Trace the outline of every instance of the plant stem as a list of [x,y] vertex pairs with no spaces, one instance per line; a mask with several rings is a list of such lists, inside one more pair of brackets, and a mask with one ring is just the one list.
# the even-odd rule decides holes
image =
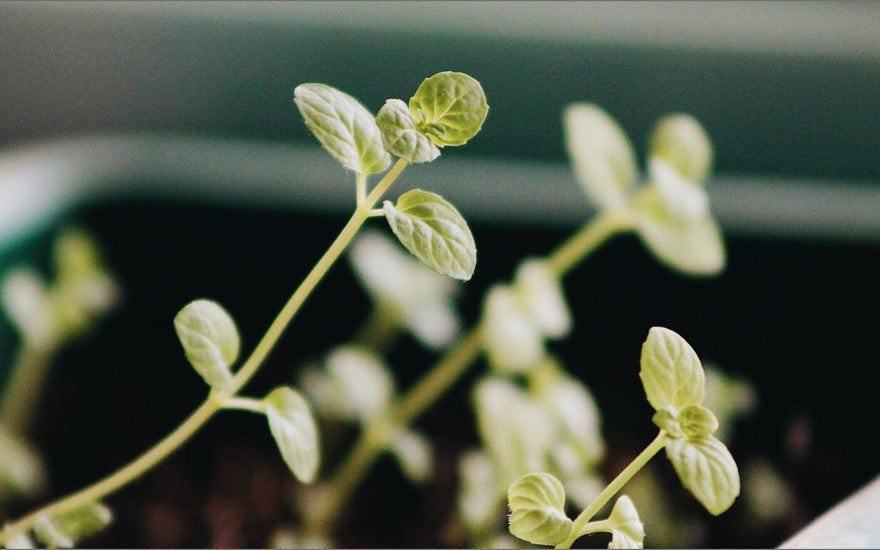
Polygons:
[[28,432],[36,409],[36,402],[40,399],[52,359],[57,349],[57,345],[50,343],[41,345],[31,344],[25,339],[17,352],[15,359],[11,367],[11,376],[7,382],[0,403],[0,425],[12,433],[23,435]]
[[623,209],[606,210],[600,211],[591,221],[584,225],[575,233],[548,255],[545,260],[551,271],[561,278],[593,251],[615,234],[631,227],[632,222],[628,209]]
[[452,384],[459,378],[478,355],[482,344],[482,332],[478,325],[457,342],[453,349],[401,398],[390,408],[388,413],[366,426],[345,460],[325,486],[325,492],[315,506],[306,513],[306,532],[313,534],[327,534],[332,532],[344,505],[379,456],[399,430],[407,426],[418,416],[438,400]]
[[597,512],[639,471],[643,468],[651,458],[664,448],[666,433],[662,429],[652,442],[622,471],[601,492],[578,516],[573,523],[570,536],[555,548],[570,548],[574,541],[585,533],[581,532]]
[[[425,376],[391,407],[386,416],[366,426],[344,461],[325,486],[325,492],[314,507],[306,513],[305,532],[313,534],[329,534],[333,530],[346,502],[398,430],[406,427],[423,412],[437,401],[467,369],[480,354],[482,347],[482,330],[478,324],[452,348]],[[561,277],[617,232],[627,228],[630,219],[624,210],[601,212],[570,237],[546,258],[550,269]]]
[[[78,508],[88,503],[100,500],[136,479],[154,467],[189,440],[213,415],[223,408],[224,399],[210,395],[180,426],[139,457],[109,476],[89,486],[39,509],[8,525],[0,534],[0,544],[29,531],[40,516],[45,515],[49,517]],[[279,339],[285,329],[304,302],[330,268],[340,256],[367,218],[372,207],[395,180],[406,165],[405,161],[399,159],[368,195],[364,204],[358,206],[354,213],[332,244],[289,299],[244,364],[234,377],[228,397],[232,397],[253,377]]]

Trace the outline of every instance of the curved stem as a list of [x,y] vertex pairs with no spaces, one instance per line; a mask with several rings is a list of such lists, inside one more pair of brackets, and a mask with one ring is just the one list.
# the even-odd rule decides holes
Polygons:
[[345,460],[326,485],[326,491],[312,509],[306,512],[306,524],[305,529],[307,533],[330,533],[338,520],[342,508],[381,453],[399,430],[407,426],[419,415],[432,405],[460,377],[479,354],[482,342],[482,332],[479,327],[475,327],[457,342],[453,349],[401,398],[390,408],[388,413],[365,427],[361,435]]
[[597,512],[639,471],[655,455],[664,448],[666,432],[661,430],[652,442],[608,485],[602,491],[578,516],[574,521],[571,530],[571,535],[565,540],[555,548],[570,548],[574,541],[585,533],[581,532]]
[[[224,400],[210,394],[207,399],[180,425],[170,434],[139,457],[109,476],[89,486],[39,509],[8,525],[0,534],[0,544],[30,530],[41,515],[51,516],[80,507],[90,502],[100,500],[136,479],[154,467],[186,442],[216,413],[223,408]],[[335,240],[299,286],[270,326],[247,360],[233,378],[228,397],[234,396],[255,374],[277,342],[285,329],[299,309],[326,273],[339,257],[367,218],[372,207],[395,180],[406,165],[406,161],[398,160],[371,192],[364,203],[358,207]]]
[[630,228],[633,224],[628,209],[620,209],[600,211],[592,220],[584,225],[576,232],[546,257],[547,264],[551,271],[561,278],[563,276],[614,234]]
[[[327,534],[332,531],[347,501],[397,430],[408,426],[411,422],[440,398],[445,392],[467,369],[479,355],[482,348],[482,330],[478,324],[455,345],[453,349],[439,362],[391,408],[387,416],[366,427],[344,461],[325,486],[325,493],[305,516],[305,532],[313,534]],[[631,219],[626,210],[602,211],[547,256],[548,265],[560,278],[616,233],[630,227]]]

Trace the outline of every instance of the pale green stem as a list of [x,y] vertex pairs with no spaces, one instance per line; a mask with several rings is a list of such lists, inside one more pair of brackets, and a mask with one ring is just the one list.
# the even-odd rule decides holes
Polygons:
[[356,205],[359,207],[365,203],[367,195],[366,187],[367,181],[367,175],[365,174],[358,173],[356,177]]
[[400,399],[389,409],[389,413],[366,426],[362,434],[344,461],[325,486],[325,492],[320,499],[310,510],[306,510],[306,532],[313,534],[327,534],[331,532],[345,504],[368,471],[399,430],[405,427],[435,402],[462,374],[478,355],[482,344],[482,331],[477,326],[458,341],[454,348]]
[[605,519],[605,520],[590,521],[581,527],[578,537],[601,532],[613,533],[613,528],[609,520]]
[[628,229],[632,228],[632,220],[629,210],[625,208],[600,211],[597,215],[546,257],[546,263],[550,270],[561,278],[593,251],[615,234]]
[[402,331],[398,316],[393,307],[382,303],[374,303],[371,312],[368,317],[362,324],[353,338],[353,341],[363,346],[371,348],[380,354],[384,354],[398,338]]
[[[478,325],[459,341],[445,357],[439,362],[391,408],[389,414],[366,427],[344,461],[325,486],[325,492],[314,506],[306,512],[305,532],[313,534],[327,534],[331,532],[345,504],[367,472],[398,430],[404,428],[443,395],[467,369],[479,355],[482,349],[482,330]],[[551,270],[561,277],[617,232],[629,227],[630,219],[626,211],[606,211],[591,220],[547,257],[548,264]]]
[[228,410],[240,410],[257,413],[258,414],[265,414],[267,409],[266,405],[263,401],[251,398],[240,397],[236,398],[231,397],[222,401],[222,408]]
[[23,435],[29,431],[36,407],[42,393],[46,376],[57,346],[51,344],[37,345],[23,341],[18,351],[10,370],[11,376],[5,386],[0,404],[0,424],[10,432]]
[[666,432],[661,429],[654,440],[613,480],[600,493],[578,516],[573,523],[570,536],[555,548],[570,548],[577,538],[584,534],[583,530],[595,514],[605,506],[615,494],[619,492],[626,483],[648,463],[651,458],[664,448]]
[[264,335],[250,356],[233,378],[231,388],[225,397],[213,394],[170,434],[135,460],[109,476],[89,486],[39,509],[8,525],[0,534],[0,544],[30,530],[41,515],[51,516],[78,508],[88,503],[100,500],[136,479],[154,467],[187,441],[216,413],[223,408],[223,403],[238,392],[253,377],[268,355],[295,314],[329,269],[340,256],[359,228],[369,216],[369,211],[398,176],[406,165],[406,161],[398,160],[368,195],[364,204],[359,206],[335,240],[290,298]]

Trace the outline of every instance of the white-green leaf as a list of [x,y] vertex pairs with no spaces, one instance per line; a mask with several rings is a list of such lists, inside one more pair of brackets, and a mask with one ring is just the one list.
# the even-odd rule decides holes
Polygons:
[[461,280],[469,280],[473,274],[476,263],[476,248],[474,240],[466,221],[453,206],[438,195],[418,189],[402,194],[394,206],[390,201],[384,201],[384,213],[393,231],[403,245],[426,265],[439,273]]
[[647,215],[637,218],[638,234],[645,245],[655,258],[670,268],[688,276],[713,276],[723,271],[726,265],[726,251],[721,231],[716,221],[709,215],[684,224],[671,219]]
[[304,483],[309,483],[314,480],[319,464],[319,450],[317,428],[309,406],[299,393],[289,387],[281,386],[270,392],[264,399],[269,427],[284,460],[297,479]]
[[458,458],[458,476],[459,488],[457,502],[458,512],[469,532],[477,532],[482,531],[495,524],[497,517],[497,511],[505,494],[498,491],[499,483],[496,465],[490,456],[483,450],[470,449],[463,452]]
[[514,291],[509,285],[495,284],[489,288],[484,297],[481,325],[483,329],[483,344],[489,364],[496,373],[520,373],[533,371],[540,363],[545,354],[545,349],[540,329],[527,315],[522,312]]
[[563,126],[567,151],[576,176],[592,202],[602,208],[615,208],[627,202],[629,193],[636,183],[638,171],[634,150],[630,141],[617,122],[598,106],[587,103],[575,103],[566,107],[563,117]]
[[238,357],[240,342],[239,334],[232,318],[220,305],[213,301],[205,299],[198,299],[188,304],[178,312],[174,319],[174,326],[187,358],[194,368],[213,389],[227,389],[232,379],[230,367]]
[[701,124],[692,116],[681,112],[663,117],[654,128],[649,143],[650,156],[661,157],[680,174],[685,178],[695,182],[703,182],[707,177],[711,169],[714,154],[710,138]]
[[327,355],[324,369],[306,368],[301,375],[300,384],[321,414],[338,419],[366,422],[385,411],[394,393],[394,379],[389,369],[380,356],[369,349],[361,346],[346,344],[333,349]]
[[508,503],[511,511],[509,529],[511,534],[530,543],[555,546],[566,539],[571,532],[572,522],[565,514],[565,493],[562,485],[551,473],[528,473],[513,483],[508,490]]
[[642,523],[631,499],[624,495],[619,498],[616,502],[609,517],[608,522],[612,529],[612,540],[607,548],[642,548],[645,535],[643,523]]
[[433,451],[429,440],[421,434],[411,430],[407,430],[400,433],[390,445],[390,449],[397,460],[405,476],[412,482],[421,483],[429,479],[433,470]]
[[682,483],[711,514],[719,515],[729,508],[740,492],[740,480],[737,466],[727,447],[720,440],[710,435],[699,438],[677,438],[667,437],[665,447],[668,458],[672,463]]
[[409,103],[409,109],[416,121],[418,130],[440,147],[451,145],[462,145],[478,133],[488,113],[488,107],[483,89],[478,81],[464,73],[447,71],[433,75],[423,81]]
[[703,401],[705,380],[702,365],[696,353],[684,338],[672,330],[662,327],[652,327],[642,347],[640,363],[641,367],[639,374],[649,402],[656,411],[670,406],[678,412],[691,405],[698,405]]
[[664,264],[684,274],[694,276],[707,276],[716,275],[724,269],[726,262],[726,251],[720,227],[710,213],[708,196],[702,185],[684,179],[659,157],[652,157],[650,164],[651,170],[651,181],[638,195],[638,200],[632,205],[637,232],[651,253]]
[[384,147],[381,133],[374,117],[365,107],[352,97],[332,87],[322,84],[311,83],[297,86],[294,92],[294,101],[303,117],[308,128],[330,154],[345,167],[361,174],[367,174],[381,172],[390,165],[390,156]]
[[416,122],[406,104],[398,99],[388,99],[377,115],[376,121],[381,131],[382,139],[386,149],[392,154],[412,164],[434,161],[440,154],[440,150],[427,136],[416,129]]
[[567,335],[570,330],[572,321],[560,279],[549,268],[544,260],[533,258],[528,258],[521,262],[517,268],[514,280],[515,291],[524,311],[528,313],[531,320],[545,336],[552,338],[561,338]]

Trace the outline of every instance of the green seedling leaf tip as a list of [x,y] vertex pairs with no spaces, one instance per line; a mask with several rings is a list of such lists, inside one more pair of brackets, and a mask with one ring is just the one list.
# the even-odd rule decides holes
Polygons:
[[294,101],[303,117],[308,128],[330,154],[346,168],[362,174],[378,173],[386,169],[390,163],[390,156],[384,147],[381,133],[374,117],[365,107],[352,97],[332,87],[322,84],[310,83],[297,86],[294,92]]

